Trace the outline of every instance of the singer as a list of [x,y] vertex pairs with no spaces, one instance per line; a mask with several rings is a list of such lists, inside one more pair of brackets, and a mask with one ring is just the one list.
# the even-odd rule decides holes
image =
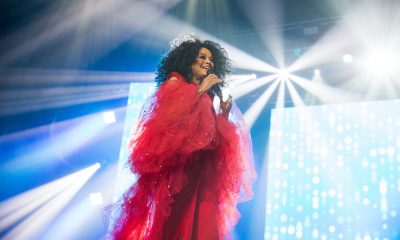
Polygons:
[[[251,185],[256,176],[253,166],[250,135],[240,112],[231,99],[223,101],[220,86],[224,85],[224,79],[230,71],[230,61],[225,50],[217,43],[210,41],[202,41],[191,35],[185,35],[172,42],[171,48],[158,64],[156,77],[157,89],[144,108],[138,123],[138,128],[130,140],[128,165],[137,177],[137,182],[128,189],[118,205],[118,211],[110,238],[121,240],[132,240],[143,239],[147,240],[196,239],[212,240],[230,238],[230,233],[240,216],[236,206],[238,202],[250,199],[253,195]],[[219,98],[220,110],[214,109],[213,102],[214,98]]]

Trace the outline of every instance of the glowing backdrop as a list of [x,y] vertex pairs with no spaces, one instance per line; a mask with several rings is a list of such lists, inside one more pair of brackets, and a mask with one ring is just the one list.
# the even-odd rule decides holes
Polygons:
[[400,114],[400,99],[391,101],[365,102],[359,103],[278,109],[273,110],[271,117],[267,190],[265,233],[265,239],[396,239],[400,238]]
[[131,83],[129,90],[128,103],[126,109],[126,115],[124,124],[124,128],[122,136],[122,140],[119,157],[118,164],[118,169],[113,201],[117,201],[120,197],[136,180],[130,170],[126,164],[128,155],[127,154],[127,147],[131,134],[135,129],[136,123],[139,117],[143,107],[148,97],[153,93],[155,84],[152,82],[147,83]]

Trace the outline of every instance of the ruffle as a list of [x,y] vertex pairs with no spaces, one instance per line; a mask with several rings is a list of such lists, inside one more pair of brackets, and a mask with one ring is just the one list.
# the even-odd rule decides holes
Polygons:
[[130,157],[129,162],[134,173],[158,172],[185,163],[193,152],[206,149],[212,147],[210,144],[215,138],[216,133],[214,116],[211,108],[212,104],[210,97],[206,94],[198,96],[198,87],[193,84],[189,84],[185,82],[182,76],[174,72],[167,78],[176,77],[178,80],[168,80],[162,84],[150,101],[149,107],[144,111],[140,120],[138,130],[130,142],[129,146],[130,152]]

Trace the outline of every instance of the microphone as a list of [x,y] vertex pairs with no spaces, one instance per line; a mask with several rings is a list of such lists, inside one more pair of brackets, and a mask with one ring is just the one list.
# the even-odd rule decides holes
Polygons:
[[[217,83],[212,86],[208,92],[208,94],[209,92],[211,97],[215,96],[215,95],[219,97],[221,101],[223,100],[223,96],[221,88],[224,86],[223,83]],[[213,70],[215,69],[212,69],[214,68],[210,69],[208,73],[211,74],[215,74]],[[220,77],[217,75],[216,73],[217,77]]]

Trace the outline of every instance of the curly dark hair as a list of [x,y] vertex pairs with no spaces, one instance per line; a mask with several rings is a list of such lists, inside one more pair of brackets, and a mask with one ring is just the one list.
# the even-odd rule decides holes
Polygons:
[[231,72],[231,60],[228,58],[227,53],[219,44],[211,41],[201,41],[197,38],[193,38],[188,40],[184,41],[177,46],[171,49],[163,56],[158,64],[157,68],[155,81],[158,87],[164,82],[170,73],[175,71],[182,75],[188,83],[190,82],[192,77],[192,66],[201,48],[206,48],[212,53],[214,66],[212,72],[224,81],[225,76]]

